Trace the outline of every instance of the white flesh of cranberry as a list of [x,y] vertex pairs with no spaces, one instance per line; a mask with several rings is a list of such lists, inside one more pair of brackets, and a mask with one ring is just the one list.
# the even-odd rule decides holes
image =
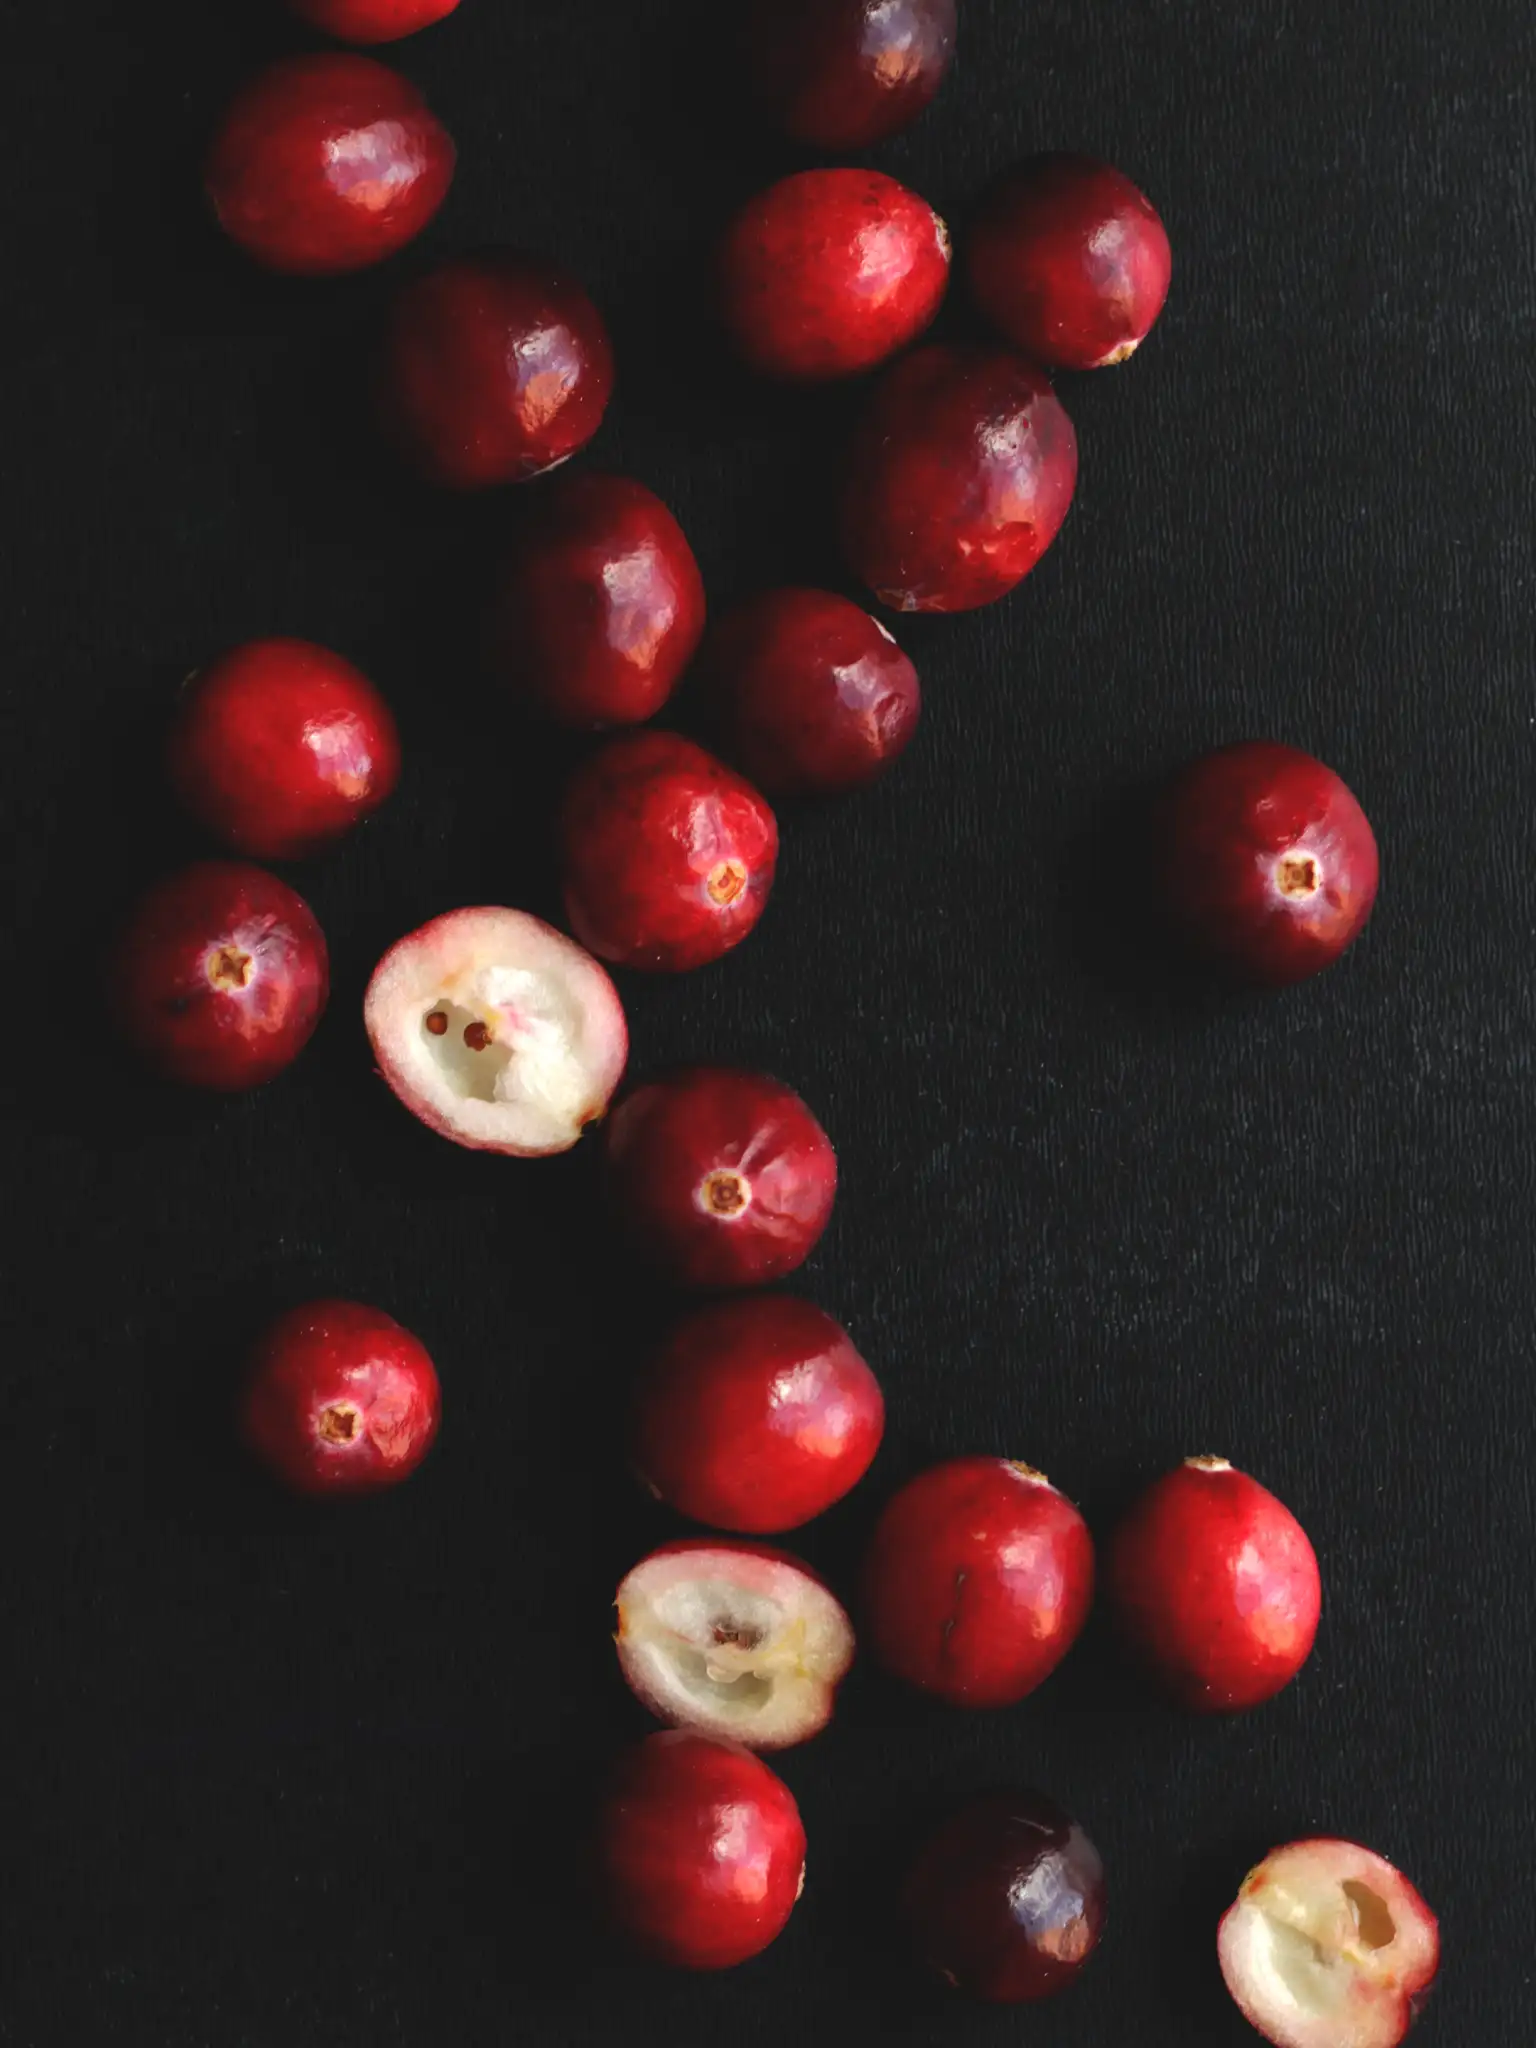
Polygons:
[[822,1728],[831,1713],[835,1691],[851,1661],[855,1642],[849,1618],[832,1593],[812,1574],[791,1562],[724,1545],[710,1544],[657,1551],[633,1569],[618,1590],[618,1650],[625,1677],[640,1700],[662,1721],[757,1749],[778,1749],[801,1742]]
[[365,1024],[382,1072],[403,1103],[432,1128],[466,1146],[531,1157],[567,1150],[605,1109],[623,1071],[628,1046],[623,1007],[605,970],[576,943],[527,913],[501,908],[472,908],[446,914],[398,942],[378,964],[364,1001]]
[[1221,1966],[1230,1992],[1251,2023],[1279,2048],[1393,2048],[1403,2038],[1438,1966],[1439,1940],[1436,1919],[1410,1883],[1387,1860],[1353,1843],[1327,1839],[1294,1843],[1275,1851],[1247,1877],[1235,1904],[1222,1920],[1218,1943]]

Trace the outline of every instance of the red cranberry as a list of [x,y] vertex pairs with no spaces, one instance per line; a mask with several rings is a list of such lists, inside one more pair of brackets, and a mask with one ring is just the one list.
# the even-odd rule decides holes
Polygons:
[[391,709],[363,674],[337,654],[306,641],[273,638],[238,646],[189,681],[169,734],[170,777],[186,807],[234,851],[266,859],[302,859],[331,844],[388,798],[399,777],[399,742]]
[[1106,1572],[1109,1593],[1126,1637],[1181,1704],[1199,1712],[1241,1711],[1267,1701],[1293,1679],[1311,1654],[1319,1623],[1322,1590],[1317,1560],[1307,1536],[1291,1512],[1259,1483],[1218,1458],[1192,1458],[1151,1486],[1120,1523],[1110,1544]]
[[844,377],[871,368],[911,342],[932,323],[949,281],[950,243],[946,226],[927,203],[891,178],[866,169],[809,170],[782,180],[750,200],[728,228],[720,257],[724,321],[743,360],[762,374],[798,382]]
[[1037,1471],[999,1458],[966,1456],[920,1473],[889,1502],[874,1531],[865,1567],[865,1613],[870,1648],[891,1673],[951,1704],[978,1708],[1013,1704],[1035,1690],[1059,1664],[1082,1630],[1093,1597],[1094,1559],[1091,1537],[1079,1512]]
[[675,1967],[696,1970],[728,1969],[763,1951],[784,1928],[804,1883],[805,1834],[791,1791],[767,1766],[744,1749],[681,1730],[654,1735],[627,1752],[620,1762],[598,1824],[598,1863],[601,1887],[615,1927],[642,1954]]
[[1158,863],[1164,899],[1171,918],[1197,950],[1245,982],[1276,986],[1298,982],[1334,962],[1358,936],[1373,909],[1378,883],[1378,853],[1372,829],[1352,792],[1331,769],[1298,749],[1253,741],[1218,750],[1191,763],[1171,783],[1157,819]]
[[456,10],[460,0],[290,0],[290,5],[299,18],[338,39],[360,45],[375,45],[402,39],[442,20]]
[[772,884],[778,849],[777,823],[770,807],[752,786],[696,744],[672,733],[653,730],[624,735],[607,743],[576,771],[565,796],[560,827],[566,912],[572,928],[583,944],[604,960],[633,968],[678,972],[714,961],[742,941],[762,916]]
[[267,1081],[292,1063],[312,1035],[328,998],[328,959],[324,936],[308,905],[285,883],[258,867],[229,861],[194,865],[159,882],[139,901],[120,936],[110,967],[109,995],[127,1037],[150,1064],[170,1079],[211,1090],[238,1091]]
[[806,1260],[830,1220],[837,1184],[836,1156],[827,1135],[803,1101],[787,1086],[767,1076],[723,1067],[690,1067],[641,1085],[626,1096],[603,1129],[609,1198],[631,1244],[677,1286],[703,1291],[753,1287],[786,1276]]
[[884,603],[900,611],[951,612],[976,608],[1006,595],[1038,561],[1064,522],[1076,486],[1077,450],[1073,426],[1044,375],[1018,356],[999,350],[932,345],[916,351],[891,368],[877,387],[856,437],[843,511],[844,547],[853,569]]
[[1057,154],[1035,157],[1006,172],[985,194],[967,243],[967,269],[972,293],[982,313],[1010,340],[1043,365],[1085,370],[1122,362],[1131,356],[1159,317],[1170,287],[1171,255],[1166,229],[1153,206],[1130,180],[1109,165],[1085,157]]
[[922,698],[916,669],[881,623],[845,599],[824,591],[791,588],[766,591],[737,606],[712,630],[706,644],[705,667],[725,750],[769,796],[838,794],[869,783],[889,766],[913,739]]
[[652,717],[669,698],[696,651],[705,623],[705,593],[698,565],[682,529],[658,496],[630,478],[589,473],[560,478],[541,497],[512,559],[492,620],[492,658],[520,697],[551,719],[577,728],[637,724]]
[[667,1506],[699,1523],[748,1534],[781,1532],[807,1523],[845,1495],[867,1472],[884,1434],[884,1402],[878,1382],[842,1326],[810,1303],[785,1295],[764,1294],[712,1304],[690,1314],[669,1333],[642,1378],[635,1407],[632,1458],[643,1481]]
[[956,35],[956,0],[750,0],[744,24],[742,65],[768,115],[794,140],[812,149],[848,152],[861,150],[905,128],[932,101],[950,65]]
[[562,274],[514,253],[504,252],[448,262],[408,286],[397,301],[386,340],[380,391],[386,424],[427,479],[451,488],[472,489],[529,479],[557,466],[590,442],[602,422],[613,389],[613,352],[602,318],[582,287]]
[[270,1328],[256,1350],[243,1400],[241,1423],[246,1443],[274,1474],[294,1491],[319,1497],[379,1491],[403,1480],[423,1461],[437,1434],[441,1407],[439,1381],[430,1356],[417,1339],[381,1311],[349,1301],[320,1300],[289,1311]]
[[276,271],[315,276],[356,271],[390,257],[419,235],[439,210],[453,181],[455,145],[418,93],[405,79],[370,58],[339,52],[292,57],[263,71],[236,96],[215,138],[205,174],[209,195],[223,230],[258,262]]
[[919,1855],[906,1883],[905,1908],[920,1954],[952,1987],[989,2003],[1036,2001],[1071,1985],[1098,1945],[1107,1919],[1104,1873],[1099,1854],[1081,1826],[1052,1802],[1033,1791],[995,1792],[971,1801],[938,1829]]

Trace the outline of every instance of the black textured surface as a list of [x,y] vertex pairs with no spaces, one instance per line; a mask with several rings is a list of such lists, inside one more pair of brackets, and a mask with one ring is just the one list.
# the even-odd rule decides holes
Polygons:
[[[1099,1960],[1030,2033],[1063,2048],[1243,2043],[1212,1962],[1214,1917],[1256,1851],[1308,1830],[1354,1834],[1399,1860],[1443,1913],[1447,1969],[1425,2042],[1516,2042],[1530,2028],[1532,1476],[1533,608],[1533,28],[1523,0],[1465,6],[964,0],[959,67],[931,115],[875,158],[958,217],[988,172],[1028,146],[1096,149],[1143,181],[1171,226],[1176,285],[1160,331],[1130,368],[1064,384],[1084,449],[1081,490],[1061,542],[1009,603],[902,631],[928,686],[928,726],[902,770],[864,799],[789,815],[777,901],[739,955],[688,981],[628,985],[638,1065],[691,1055],[769,1064],[804,1090],[841,1146],[845,1193],[805,1288],[850,1324],[888,1385],[894,1432],[871,1482],[801,1546],[842,1576],[884,1492],[929,1455],[992,1448],[1044,1465],[1102,1527],[1130,1487],[1188,1449],[1225,1451],[1295,1507],[1321,1552],[1328,1604],[1314,1663],[1278,1703],[1230,1726],[1189,1723],[1140,1698],[1098,1634],[1020,1711],[972,1719],[926,1709],[860,1672],[833,1731],[784,1763],[812,1838],[808,1894],[782,1944],[731,1982],[647,1978],[592,1947],[568,1894],[573,1823],[604,1753],[641,1727],[606,1645],[611,1584],[663,1527],[625,1489],[611,1419],[654,1306],[618,1283],[591,1201],[589,1157],[527,1167],[457,1152],[412,1122],[370,1077],[357,1001],[377,952],[425,915],[470,900],[544,904],[549,751],[503,716],[469,662],[470,622],[509,505],[446,503],[400,484],[356,421],[357,386],[388,293],[435,252],[499,236],[560,251],[613,315],[623,390],[591,459],[639,474],[678,508],[718,602],[772,579],[829,577],[827,494],[849,396],[779,397],[727,371],[694,314],[705,245],[730,203],[792,161],[750,134],[734,95],[678,79],[723,0],[480,0],[397,54],[459,135],[460,182],[427,242],[383,273],[333,285],[266,282],[219,247],[195,206],[198,138],[244,72],[291,37],[274,6],[85,2],[13,19],[6,50],[5,768],[24,936],[12,970],[14,1338],[6,1360],[6,1686],[0,2040],[30,2048],[320,2048],[655,2041],[990,2043],[1016,2026],[914,1988],[885,1906],[891,1862],[936,1805],[999,1776],[1037,1781],[1084,1818],[1110,1867],[1113,1922]],[[389,811],[331,860],[295,874],[332,937],[336,996],[311,1053],[267,1092],[218,1104],[145,1087],[106,1045],[89,966],[124,895],[189,848],[150,766],[175,680],[215,648],[269,630],[321,638],[371,668],[400,707],[409,779]],[[1345,965],[1287,997],[1206,1004],[1162,983],[1099,913],[1105,883],[1134,904],[1145,860],[1104,822],[1117,794],[1196,748],[1253,733],[1320,752],[1362,795],[1385,852],[1378,918]],[[276,1499],[230,1452],[225,1419],[242,1345],[270,1309],[321,1291],[383,1302],[434,1348],[449,1401],[440,1450],[397,1498],[333,1514]]]

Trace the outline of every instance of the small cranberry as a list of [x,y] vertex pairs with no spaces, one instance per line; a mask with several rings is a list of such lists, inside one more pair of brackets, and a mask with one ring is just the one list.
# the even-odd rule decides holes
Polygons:
[[402,39],[440,21],[455,11],[460,0],[290,0],[290,5],[300,19],[340,40],[360,45],[375,45]]
[[766,113],[792,139],[814,150],[850,152],[864,149],[906,127],[934,98],[952,61],[956,32],[956,0],[749,0],[741,44],[743,69]]

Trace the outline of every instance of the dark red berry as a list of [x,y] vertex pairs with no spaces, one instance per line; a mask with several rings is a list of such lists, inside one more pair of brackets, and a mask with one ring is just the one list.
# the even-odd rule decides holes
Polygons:
[[460,0],[290,0],[290,5],[299,18],[338,39],[360,45],[376,45],[405,38],[449,16],[457,7]]
[[750,0],[743,25],[740,64],[767,115],[792,139],[814,150],[861,151],[909,124],[934,98],[953,58],[956,32],[956,0]]

